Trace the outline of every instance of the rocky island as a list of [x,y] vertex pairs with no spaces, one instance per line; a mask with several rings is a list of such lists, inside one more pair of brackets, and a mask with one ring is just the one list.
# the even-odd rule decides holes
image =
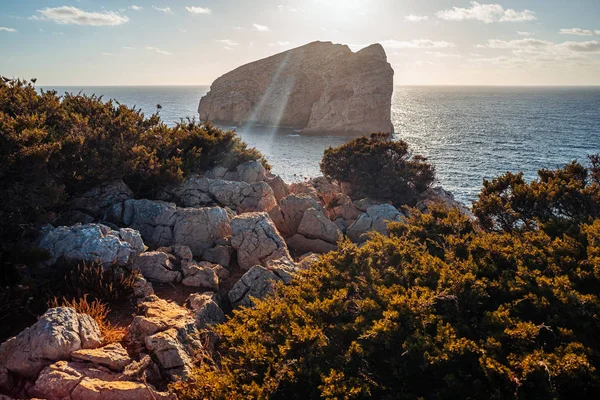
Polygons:
[[393,70],[387,59],[385,51],[380,44],[374,44],[354,53],[348,46],[329,42],[314,42],[278,54],[242,66],[220,77],[211,85],[210,92],[200,100],[198,111],[201,119],[233,124],[254,123],[259,125],[293,127],[308,132],[342,132],[346,133],[393,132],[391,120],[391,98],[393,90]]

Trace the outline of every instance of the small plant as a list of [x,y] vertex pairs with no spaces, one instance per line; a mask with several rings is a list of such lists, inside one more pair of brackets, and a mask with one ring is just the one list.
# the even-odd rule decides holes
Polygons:
[[87,314],[97,322],[104,340],[105,344],[120,342],[123,338],[127,331],[125,327],[114,325],[108,320],[108,316],[110,309],[106,304],[101,302],[98,300],[88,301],[87,294],[80,298],[68,300],[68,299],[64,297],[60,299],[56,297],[47,303],[49,308],[62,307],[73,307],[78,313]]
[[136,278],[140,275],[139,270],[133,270],[116,267],[110,267],[106,269],[100,264],[96,263],[82,263],[74,268],[67,277],[68,286],[80,297],[85,295],[89,295],[93,298],[109,303],[125,299],[131,296],[133,292]]
[[336,148],[331,147],[325,150],[320,166],[322,172],[328,178],[347,183],[351,189],[353,197],[366,196],[382,199],[391,200],[397,205],[414,205],[418,198],[419,194],[426,190],[434,181],[435,175],[434,167],[422,156],[412,154],[407,143],[401,140],[394,140],[389,134],[373,133],[368,137],[364,136],[350,141]]

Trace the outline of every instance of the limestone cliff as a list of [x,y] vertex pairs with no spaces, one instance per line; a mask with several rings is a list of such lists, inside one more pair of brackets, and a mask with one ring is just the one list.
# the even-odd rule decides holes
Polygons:
[[391,98],[393,90],[393,72],[382,46],[375,44],[353,53],[348,46],[329,42],[314,42],[242,66],[218,78],[212,85],[209,93],[200,100],[199,109],[200,118],[218,122],[239,124],[250,122],[262,125],[291,127],[309,132],[345,132],[368,133],[376,131],[383,132],[392,132],[391,115]]

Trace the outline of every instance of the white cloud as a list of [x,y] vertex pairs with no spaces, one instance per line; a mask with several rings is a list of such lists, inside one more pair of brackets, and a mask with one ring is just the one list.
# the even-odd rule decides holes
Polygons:
[[535,34],[536,33],[524,31],[517,31],[517,34],[521,36],[534,36]]
[[517,11],[513,9],[504,9],[500,4],[481,4],[472,0],[470,8],[465,8],[453,7],[452,9],[439,11],[436,16],[441,19],[451,21],[474,20],[483,21],[484,23],[501,22],[512,22],[531,21],[536,20],[535,12],[529,10]]
[[167,51],[162,50],[156,47],[152,47],[148,46],[144,48],[147,50],[153,51],[159,54],[168,55],[170,55],[173,54]]
[[276,42],[277,45],[282,46],[286,46],[291,45],[291,42],[287,41],[280,41]]
[[111,26],[120,25],[128,22],[129,18],[114,12],[107,11],[103,12],[89,12],[81,10],[75,7],[67,6],[60,6],[62,7],[50,8],[46,8],[42,10],[37,10],[37,14],[29,18],[35,20],[49,20],[62,25],[68,24],[98,26]]
[[191,6],[189,7],[185,7],[187,11],[193,14],[208,14],[208,15],[212,14],[212,10],[209,8],[199,7],[195,6]]
[[587,36],[600,35],[600,30],[594,30],[575,28],[571,28],[567,29],[560,29],[559,34],[564,35],[570,35]]
[[254,23],[253,22],[253,26],[256,31],[265,32],[270,31],[270,28],[267,26]]
[[412,14],[410,15],[404,16],[405,20],[412,22],[421,22],[426,21],[430,18],[428,16],[424,16],[412,15]]
[[114,54],[110,53],[102,53],[103,56],[114,56]]
[[561,45],[572,51],[577,52],[600,52],[600,41],[592,41],[578,42],[574,42],[570,41],[562,43]]
[[547,47],[552,45],[552,42],[537,39],[529,38],[521,39],[507,41],[496,39],[490,39],[486,44],[480,45],[475,46],[481,48],[508,49],[541,48]]
[[218,42],[223,44],[227,47],[231,47],[238,46],[239,44],[238,42],[228,39],[223,39],[219,40],[215,40]]
[[135,49],[134,47],[126,46],[121,47],[126,50],[131,50]]
[[244,27],[238,26],[233,27],[233,30],[236,31],[241,31],[245,30]]
[[171,7],[163,7],[165,8],[158,7],[153,5],[152,8],[155,10],[162,12],[166,14],[173,14],[173,11],[169,8]]
[[17,30],[12,28],[4,27],[0,27],[0,32],[9,32],[13,33],[18,31]]
[[449,48],[458,47],[454,43],[443,41],[434,41],[427,39],[416,39],[418,40],[407,41],[385,40],[380,42],[381,45],[387,48],[396,49],[405,48],[410,49],[433,48]]
[[414,63],[414,65],[419,66],[428,66],[426,65],[432,66],[437,64],[435,63],[430,61],[422,60],[423,61],[418,61]]
[[460,58],[461,56],[460,54],[452,53],[447,53],[436,51],[427,51],[424,53],[433,56],[437,58]]
[[293,7],[289,5],[278,5],[277,7],[279,11],[299,12],[304,12],[304,10],[303,8]]
[[139,11],[143,9],[141,6],[133,5],[132,5],[128,8],[135,11]]

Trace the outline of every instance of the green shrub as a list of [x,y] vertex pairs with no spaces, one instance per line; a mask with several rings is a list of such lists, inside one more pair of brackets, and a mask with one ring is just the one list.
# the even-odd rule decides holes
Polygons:
[[366,138],[366,136],[352,140],[336,148],[329,148],[325,150],[320,166],[321,170],[326,177],[348,184],[354,196],[367,196],[394,201],[395,205],[415,205],[419,195],[433,183],[435,176],[434,167],[421,156],[411,154],[407,143],[401,140],[392,140],[389,134],[375,133]]
[[[570,225],[558,224],[551,235],[537,227],[521,231],[483,230],[457,210],[447,210],[437,206],[429,215],[413,210],[408,221],[390,224],[391,237],[376,236],[361,247],[348,243],[341,244],[339,251],[327,254],[288,286],[279,286],[274,295],[256,303],[255,309],[239,309],[228,322],[215,328],[222,338],[216,349],[214,359],[201,360],[192,381],[175,385],[181,398],[284,398],[479,399],[544,399],[599,398],[600,384],[600,219],[584,210]],[[572,166],[552,172],[556,175],[568,174]]]
[[142,112],[111,101],[103,102],[101,97],[66,94],[60,98],[55,91],[37,91],[33,86],[22,81],[2,82],[0,84],[0,218],[3,222],[0,231],[0,258],[4,264],[12,261],[23,262],[24,252],[15,251],[27,238],[27,233],[37,234],[40,225],[54,220],[67,200],[103,182],[122,178],[139,197],[152,198],[157,189],[166,184],[179,181],[189,174],[202,172],[218,164],[231,167],[250,160],[264,160],[257,150],[248,148],[232,131],[224,131],[208,123],[201,123],[191,120],[181,122],[172,127],[165,126],[156,113],[147,119]]

